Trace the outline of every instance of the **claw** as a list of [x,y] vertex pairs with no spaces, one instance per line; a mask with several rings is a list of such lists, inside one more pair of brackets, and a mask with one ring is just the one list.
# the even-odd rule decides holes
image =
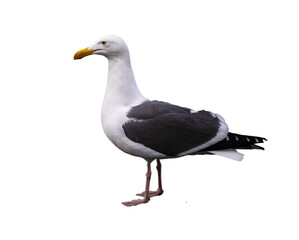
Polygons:
[[142,199],[134,200],[126,202],[122,202],[122,204],[128,207],[133,206],[134,206],[145,203],[149,202],[150,199],[144,199],[146,198]]
[[[149,197],[159,196],[163,194],[164,191],[161,189],[156,190],[158,191],[149,191]],[[136,196],[139,196],[144,197],[145,196],[145,192],[140,193],[136,194]]]

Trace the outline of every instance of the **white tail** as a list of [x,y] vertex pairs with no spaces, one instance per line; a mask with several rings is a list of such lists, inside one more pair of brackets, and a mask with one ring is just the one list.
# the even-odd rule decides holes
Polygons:
[[229,158],[233,160],[240,161],[242,160],[244,155],[238,152],[236,151],[238,150],[232,149],[224,149],[222,150],[217,150],[209,151],[209,153],[210,153],[224,157]]

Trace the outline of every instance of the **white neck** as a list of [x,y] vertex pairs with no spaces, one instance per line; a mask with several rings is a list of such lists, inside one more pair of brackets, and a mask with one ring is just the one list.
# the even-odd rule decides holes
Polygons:
[[114,57],[108,58],[109,62],[108,74],[108,78],[106,90],[103,105],[103,107],[115,108],[120,107],[128,107],[133,106],[142,102],[146,99],[139,90],[135,81],[134,75],[131,66],[129,54],[128,52],[127,54],[120,57]]

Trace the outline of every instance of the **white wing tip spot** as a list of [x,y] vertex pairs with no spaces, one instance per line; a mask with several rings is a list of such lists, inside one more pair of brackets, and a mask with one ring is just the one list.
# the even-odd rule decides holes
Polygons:
[[235,140],[238,141],[240,139],[236,136],[235,135]]
[[250,142],[250,139],[248,138],[245,139],[249,142]]

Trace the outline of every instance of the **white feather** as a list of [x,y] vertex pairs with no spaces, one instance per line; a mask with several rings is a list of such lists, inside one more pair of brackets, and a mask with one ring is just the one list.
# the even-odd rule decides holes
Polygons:
[[210,153],[224,157],[229,158],[233,160],[240,161],[242,160],[244,155],[236,151],[238,150],[235,149],[227,149],[223,150],[219,150],[209,151],[209,153]]

